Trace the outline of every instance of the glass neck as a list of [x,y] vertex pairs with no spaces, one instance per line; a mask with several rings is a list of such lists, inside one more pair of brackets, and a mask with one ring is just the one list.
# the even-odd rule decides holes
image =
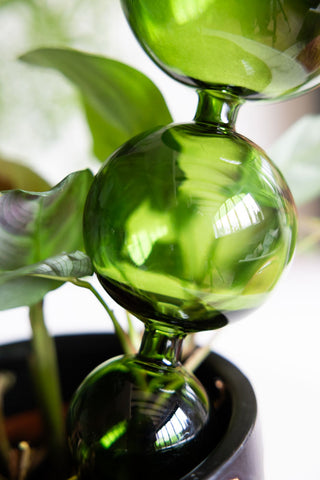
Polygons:
[[157,324],[155,325],[148,323],[145,327],[145,331],[142,340],[141,346],[139,352],[139,356],[146,359],[169,366],[175,366],[180,360],[183,340],[185,336],[181,331],[177,331],[173,329],[164,327]]
[[212,124],[216,126],[224,127],[230,129],[234,129],[235,123],[239,109],[242,103],[241,99],[228,91],[220,90],[222,91],[210,90],[198,90],[198,105],[194,120],[195,122],[200,123]]

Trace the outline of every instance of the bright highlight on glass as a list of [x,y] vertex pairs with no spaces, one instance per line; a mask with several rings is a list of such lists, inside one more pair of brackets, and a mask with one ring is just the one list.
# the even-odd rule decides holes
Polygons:
[[103,364],[90,374],[80,387],[71,404],[68,420],[69,441],[77,466],[80,480],[164,479],[177,480],[194,468],[219,441],[216,434],[219,417],[216,407],[221,399],[223,379],[215,379],[216,389],[210,400],[198,380],[180,365],[181,344],[187,333],[219,328],[262,305],[277,283],[293,255],[296,236],[296,213],[293,199],[285,180],[272,162],[260,148],[234,131],[237,113],[245,98],[281,98],[300,93],[319,81],[320,55],[320,3],[312,0],[122,0],[124,11],[137,38],[150,57],[167,73],[180,81],[198,88],[199,102],[193,122],[163,126],[141,134],[126,143],[107,159],[94,181],[88,197],[84,218],[85,246],[103,287],[117,302],[144,322],[145,331],[138,355],[119,357]]

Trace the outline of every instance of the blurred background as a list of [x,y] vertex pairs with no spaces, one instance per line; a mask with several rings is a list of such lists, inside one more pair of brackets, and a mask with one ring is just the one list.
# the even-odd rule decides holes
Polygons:
[[[194,91],[175,82],[162,73],[146,56],[131,33],[122,13],[119,0],[26,0],[0,0],[0,157],[21,162],[31,167],[51,184],[57,183],[70,172],[89,167],[96,172],[100,165],[91,153],[91,137],[80,106],[79,94],[66,79],[54,71],[33,69],[17,60],[20,54],[40,46],[67,46],[110,57],[127,63],[148,75],[160,89],[166,100],[175,121],[187,121],[193,118],[197,99]],[[254,387],[258,401],[264,448],[266,480],[300,480],[304,478],[320,478],[319,441],[320,421],[319,405],[320,393],[320,271],[319,228],[320,202],[318,198],[299,203],[300,239],[294,260],[270,299],[263,307],[240,322],[225,328],[214,334],[211,348],[231,360],[248,376]],[[298,120],[306,115],[320,114],[320,89],[290,101],[274,104],[250,102],[241,108],[237,125],[238,130],[270,153],[275,152],[278,156],[277,141]],[[84,292],[71,285],[67,285],[47,295],[45,305],[46,320],[49,330],[54,334],[76,332],[112,330],[111,325],[102,308],[89,292]],[[0,312],[0,342],[5,343],[30,337],[27,307]],[[320,142],[315,154],[319,164],[312,163],[314,170],[320,172]],[[204,343],[211,339],[211,332],[198,335],[199,342]],[[301,184],[307,181],[301,174]]]

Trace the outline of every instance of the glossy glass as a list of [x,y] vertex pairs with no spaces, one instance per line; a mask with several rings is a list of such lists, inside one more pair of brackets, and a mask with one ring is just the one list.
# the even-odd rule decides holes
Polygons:
[[84,236],[86,249],[103,286],[117,302],[142,320],[147,325],[139,355],[118,357],[100,366],[85,380],[72,401],[68,419],[69,441],[80,480],[179,479],[206,455],[206,434],[215,437],[215,407],[219,402],[219,391],[209,406],[205,390],[178,362],[183,336],[190,332],[217,328],[260,306],[274,287],[293,254],[296,234],[295,206],[289,189],[281,174],[261,149],[235,131],[234,124],[242,98],[275,98],[303,90],[316,80],[320,65],[319,3],[311,0],[123,0],[122,4],[135,34],[150,56],[170,75],[188,84],[199,86],[199,105],[193,122],[165,126],[139,135],[118,149],[105,163],[96,177],[89,193],[84,215]]
[[[69,443],[79,470],[79,478],[87,480],[162,479],[170,472],[170,480],[177,479],[194,467],[206,454],[206,432],[209,425],[209,406],[207,396],[203,388],[193,375],[187,372],[178,361],[182,337],[174,335],[170,332],[162,333],[153,328],[147,329],[139,355],[133,356],[123,356],[104,363],[90,374],[78,390],[70,406],[68,421]],[[211,407],[211,422],[215,412]]]
[[225,87],[243,97],[252,98],[275,98],[287,96],[304,90],[319,83],[320,59],[320,1],[314,0],[122,0],[122,5],[134,33],[145,50],[156,63],[168,74],[186,84],[207,88]]
[[153,319],[164,323],[178,326],[186,332],[217,328],[234,319],[239,315],[260,306],[275,285],[292,255],[296,231],[294,204],[289,190],[282,176],[262,150],[234,131],[233,122],[237,105],[207,93],[201,92],[198,112],[194,123],[167,126],[139,136],[128,142],[110,157],[97,176],[88,197],[85,213],[84,228],[86,248],[103,285],[118,303],[142,319]]

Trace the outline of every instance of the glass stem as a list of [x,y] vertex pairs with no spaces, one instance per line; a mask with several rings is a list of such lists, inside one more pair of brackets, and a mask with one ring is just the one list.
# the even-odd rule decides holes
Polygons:
[[197,123],[202,123],[211,124],[216,127],[230,129],[234,129],[238,111],[242,103],[242,100],[226,90],[217,91],[215,90],[198,90],[198,105],[194,120]]
[[154,362],[169,366],[175,366],[180,362],[182,346],[182,343],[185,336],[182,332],[163,326],[155,325],[151,323],[147,323],[139,352],[139,356],[150,361],[154,361]]

